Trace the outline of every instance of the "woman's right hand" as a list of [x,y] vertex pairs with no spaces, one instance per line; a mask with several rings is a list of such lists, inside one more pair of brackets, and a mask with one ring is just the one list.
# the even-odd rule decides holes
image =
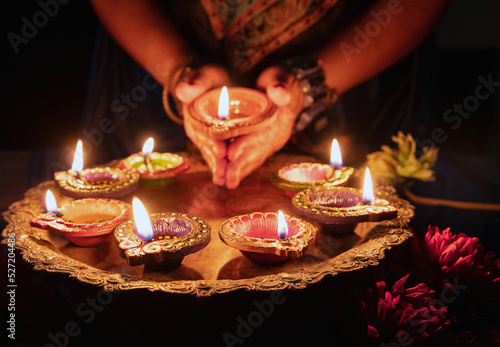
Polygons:
[[[200,151],[205,161],[210,168],[213,175],[213,183],[221,186],[225,186],[225,180],[227,160],[227,143],[223,140],[217,140],[210,137],[205,130],[200,128],[186,112],[184,112],[184,125],[186,133],[189,138],[197,147]],[[184,80],[178,82],[174,89],[175,96],[184,104],[190,103],[197,97],[210,89],[227,85],[229,81],[229,75],[223,68],[212,65],[205,65],[197,69],[193,70],[186,76]]]

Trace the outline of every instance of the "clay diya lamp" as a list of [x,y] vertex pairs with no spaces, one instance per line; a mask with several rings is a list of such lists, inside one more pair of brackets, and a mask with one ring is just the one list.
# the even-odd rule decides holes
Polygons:
[[330,161],[330,165],[319,163],[306,162],[302,163],[287,165],[281,168],[272,174],[271,180],[274,185],[284,190],[288,197],[293,197],[299,191],[304,189],[327,184],[333,186],[343,185],[347,182],[354,172],[354,168],[343,166],[340,150],[337,140],[335,138],[332,142]]
[[261,129],[273,123],[277,116],[277,106],[269,100],[265,94],[259,91],[252,89],[240,87],[221,88],[223,89],[213,89],[203,94],[184,107],[184,115],[192,118],[199,129],[206,132],[213,138],[223,140],[250,133]]
[[304,255],[309,245],[315,240],[317,228],[312,224],[300,218],[288,216],[285,218],[281,211],[278,214],[269,212],[265,213],[258,212],[237,216],[229,219],[222,224],[219,230],[219,236],[224,243],[239,250],[246,257],[256,263],[261,264],[279,264],[284,262],[291,258],[298,258]]
[[47,209],[47,213],[42,214],[30,222],[31,226],[54,232],[66,236],[67,239],[73,243],[80,246],[95,246],[112,241],[112,233],[119,224],[129,217],[131,210],[130,205],[120,200],[87,198],[79,200],[75,200],[64,204],[58,209],[54,198],[50,190],[48,190],[46,199]]
[[199,218],[185,214],[175,213],[154,213],[149,216],[141,202],[134,197],[133,208],[135,221],[126,221],[116,228],[114,234],[121,256],[126,259],[129,265],[136,266],[144,264],[148,268],[169,270],[179,267],[186,255],[199,251],[209,244],[211,236],[211,230],[208,224]]
[[54,179],[64,194],[70,197],[78,199],[81,198],[118,198],[129,194],[138,188],[139,184],[139,174],[134,172],[118,168],[110,167],[99,167],[83,169],[83,159],[82,142],[78,140],[78,143],[72,167],[69,171],[54,172]]
[[158,188],[162,188],[171,184],[176,176],[184,172],[190,168],[186,160],[180,155],[169,153],[163,153],[153,152],[154,141],[153,138],[149,138],[144,145],[141,152],[133,154],[122,161],[120,167],[123,169],[134,172],[140,175],[140,185],[145,187]]
[[374,197],[370,175],[367,168],[363,190],[355,188],[347,187],[324,186],[309,188],[297,193],[292,200],[295,212],[299,215],[309,220],[319,223],[324,231],[339,236],[345,235],[353,232],[357,224],[363,222],[377,222],[385,220],[393,219],[397,217],[397,209],[390,205],[388,201],[380,199]]

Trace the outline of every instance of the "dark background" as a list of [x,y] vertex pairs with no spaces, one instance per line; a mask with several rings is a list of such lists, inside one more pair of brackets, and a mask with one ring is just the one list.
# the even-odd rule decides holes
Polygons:
[[[36,1],[9,2],[9,10],[4,10],[2,23],[3,29],[2,57],[3,62],[1,91],[0,95],[2,118],[0,130],[0,150],[14,149],[32,151],[44,147],[64,148],[67,144],[73,144],[77,132],[84,103],[94,36],[98,22],[88,1],[71,1],[64,5],[60,5],[58,10],[28,43],[19,45],[19,53],[15,53],[7,37],[9,31],[21,35],[22,17],[30,18],[41,9]],[[461,103],[465,97],[473,93],[479,75],[486,76],[492,72],[499,81],[500,13],[500,3],[494,0],[467,1],[457,0],[452,5],[442,22],[436,30],[440,48],[439,83],[438,105],[436,109],[437,120],[442,119],[443,112],[455,103]],[[496,141],[500,117],[493,117],[499,110],[500,93],[495,93],[494,97],[482,102],[480,108],[456,131],[447,132],[450,138],[444,145],[452,146],[458,142],[471,144],[460,148],[470,152],[487,150],[491,143]]]
[[[85,100],[94,37],[98,21],[87,1],[72,1],[59,7],[57,14],[49,20],[27,44],[21,44],[16,55],[7,38],[9,32],[20,34],[23,17],[31,18],[41,8],[36,1],[9,2],[9,8],[2,10],[2,79],[0,97],[1,112],[0,135],[0,152],[4,161],[2,165],[0,211],[4,210],[13,202],[21,198],[28,185],[28,162],[33,152],[41,148],[61,148],[74,145]],[[221,335],[225,330],[234,333],[239,315],[245,316],[253,310],[252,301],[269,299],[268,293],[234,293],[214,298],[200,298],[135,291],[113,296],[113,303],[89,325],[78,323],[87,329],[69,344],[98,346],[100,341],[112,345],[147,345],[158,341],[147,336],[160,335],[165,328],[164,345],[177,345],[185,339],[203,345],[205,334],[216,330],[214,341],[207,338],[206,346],[222,342]],[[438,124],[446,110],[473,93],[478,84],[477,77],[493,74],[493,80],[500,82],[500,2],[496,0],[456,0],[436,31],[439,44],[439,92],[435,111]],[[80,319],[75,314],[75,306],[99,295],[100,288],[80,283],[67,275],[35,271],[18,257],[18,283],[22,284],[18,293],[18,334],[28,345],[38,346],[49,342],[47,332],[56,334],[62,330],[67,321]],[[456,130],[450,130],[449,124],[442,124],[449,138],[439,147],[471,159],[471,166],[480,165],[478,169],[489,177],[499,176],[498,161],[500,154],[500,89],[488,99]],[[330,328],[326,319],[332,318],[328,310],[335,298],[335,287],[341,283],[337,278],[326,278],[322,283],[296,292],[287,292],[288,302],[264,327],[256,331],[252,338],[259,342],[266,341],[268,331],[289,334],[304,332],[334,340],[340,337],[327,334]],[[202,318],[194,319],[197,325],[186,337],[176,335],[168,326],[172,319],[171,311],[179,315],[172,318],[190,323],[190,314],[203,313]],[[285,332],[278,318],[310,321],[307,315],[319,313],[325,320],[323,324],[314,321],[303,326],[292,323]],[[212,326],[210,311],[215,313],[223,309],[231,311],[217,326]],[[431,216],[436,221],[442,217],[440,210]],[[3,315],[0,336],[5,332]],[[492,228],[489,233],[497,235],[500,230]],[[152,319],[151,332],[148,328],[147,319]],[[484,242],[487,248],[494,248],[492,243]],[[19,157],[25,158],[25,164],[19,164]],[[287,335],[287,342],[293,341],[293,335]],[[349,287],[344,284],[344,293],[349,293]],[[131,325],[128,320],[135,320],[138,325]],[[343,282],[352,275],[342,277]],[[499,239],[491,236],[491,242]],[[472,223],[471,234],[475,231]]]

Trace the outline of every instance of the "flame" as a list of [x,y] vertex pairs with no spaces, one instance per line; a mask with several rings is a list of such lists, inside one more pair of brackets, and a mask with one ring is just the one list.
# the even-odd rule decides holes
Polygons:
[[142,240],[147,241],[151,240],[153,236],[153,229],[151,223],[149,219],[149,215],[141,201],[137,198],[133,197],[133,213],[137,231],[138,235]]
[[289,232],[288,226],[284,215],[279,209],[278,214],[278,226],[277,230],[278,236],[280,239],[284,239],[288,236]]
[[71,169],[77,171],[81,171],[83,168],[83,156],[82,141],[80,140],[78,140],[73,163]]
[[221,91],[220,98],[219,97],[218,115],[219,119],[224,120],[228,119],[229,113],[229,100],[228,91],[226,87],[224,86]]
[[147,140],[144,144],[142,150],[142,154],[145,155],[149,155],[153,150],[154,145],[154,141],[153,137],[151,137],[147,139]]
[[330,161],[330,165],[334,167],[334,169],[340,169],[343,165],[342,157],[337,139],[333,139],[331,149]]
[[48,213],[51,213],[56,214],[59,212],[55,198],[51,190],[47,190],[46,195],[46,209]]
[[365,173],[363,191],[362,197],[364,202],[369,204],[373,203],[375,199],[374,194],[372,181],[369,168],[367,167],[365,171]]

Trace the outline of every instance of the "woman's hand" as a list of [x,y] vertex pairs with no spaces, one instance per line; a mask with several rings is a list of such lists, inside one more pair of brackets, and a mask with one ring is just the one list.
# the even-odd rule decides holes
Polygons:
[[281,149],[287,142],[291,136],[295,121],[303,106],[303,93],[299,82],[294,75],[277,66],[273,66],[264,70],[257,79],[256,85],[257,89],[266,93],[269,99],[278,106],[278,114],[276,122],[267,127],[255,132],[237,137],[230,144],[227,151],[227,157],[228,161],[225,176],[225,184],[227,188],[232,189],[237,188],[242,179],[259,167],[272,155]]
[[[221,140],[216,140],[212,138],[194,122],[187,112],[184,112],[184,126],[187,135],[200,151],[205,161],[210,168],[213,175],[213,183],[222,186],[225,184],[225,179],[227,160],[227,145],[225,141]],[[229,82],[229,76],[225,70],[217,66],[205,65],[189,73],[184,80],[179,82],[175,87],[174,92],[179,100],[185,104],[190,102],[203,93],[213,88],[219,87]]]

